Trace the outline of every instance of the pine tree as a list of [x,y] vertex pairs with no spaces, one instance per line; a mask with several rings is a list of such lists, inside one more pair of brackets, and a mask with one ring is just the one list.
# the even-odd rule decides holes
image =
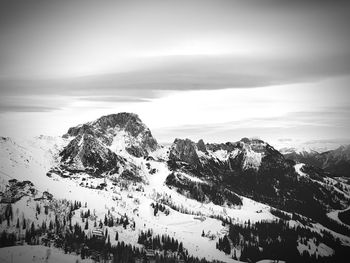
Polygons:
[[110,236],[108,233],[107,243],[107,247],[110,248],[111,246],[110,240]]
[[85,259],[85,251],[84,247],[82,247],[81,252],[81,259]]
[[180,242],[178,250],[180,254],[181,253],[183,252],[183,244],[184,243]]
[[39,204],[37,202],[36,207],[36,211],[39,215],[41,212],[41,208]]
[[44,232],[46,231],[47,226],[46,225],[46,221],[44,221],[43,220],[42,225],[41,227]]
[[52,231],[53,229],[53,223],[50,219],[49,228],[49,230]]
[[32,222],[30,231],[32,235],[33,233],[34,235],[35,229],[34,222]]

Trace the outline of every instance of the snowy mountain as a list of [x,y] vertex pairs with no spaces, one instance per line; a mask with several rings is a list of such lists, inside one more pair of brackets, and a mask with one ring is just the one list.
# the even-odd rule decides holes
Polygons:
[[101,117],[95,121],[73,127],[69,129],[65,137],[71,136],[75,137],[79,135],[89,134],[97,139],[106,146],[110,147],[113,152],[124,150],[136,157],[146,156],[149,152],[157,149],[157,142],[153,137],[148,127],[144,124],[142,122],[136,114],[128,113],[123,113],[113,114]]
[[222,144],[206,144],[202,141],[195,143],[187,139],[185,140],[176,139],[170,149],[168,165],[173,172],[168,178],[167,184],[178,188],[181,193],[181,188],[191,185],[180,175],[184,173],[200,180],[192,190],[188,189],[191,197],[201,201],[212,197],[211,201],[222,205],[226,202],[233,204],[240,204],[235,194],[245,196],[291,212],[297,212],[317,220],[331,209],[345,209],[349,204],[348,197],[336,191],[331,186],[324,184],[329,179],[323,171],[316,171],[307,166],[302,169],[308,175],[300,178],[300,172],[296,168],[295,162],[289,160],[267,143],[260,140],[245,138],[237,142]]
[[158,147],[157,141],[153,137],[149,129],[142,122],[137,115],[129,113],[119,113],[102,117],[92,122],[70,128],[67,133],[62,137],[71,139],[68,145],[60,152],[61,160],[60,170],[66,170],[70,173],[80,172],[84,172],[100,176],[104,174],[115,175],[119,175],[127,177],[133,173],[138,169],[133,160],[133,157],[143,157],[148,155],[151,151],[155,151]]
[[284,154],[286,158],[291,159],[297,162],[305,163],[322,169],[329,173],[333,176],[339,176],[350,177],[350,145],[346,146],[341,146],[337,149],[319,153],[315,151],[307,152],[306,151],[300,152],[291,151]]
[[169,159],[176,161],[183,161],[195,166],[202,167],[208,166],[208,167],[214,163],[225,168],[227,170],[231,171],[235,169],[244,170],[259,170],[260,166],[263,165],[262,161],[273,161],[275,164],[280,163],[283,157],[279,152],[269,145],[261,140],[244,138],[238,142],[232,143],[231,141],[224,144],[204,144],[203,140],[201,140],[197,143],[192,142],[188,139],[184,140],[176,139],[171,147]]
[[[281,153],[262,140],[244,138],[240,141],[217,144],[206,143],[202,140],[196,143],[188,139],[177,139],[168,147],[159,145],[147,127],[134,113],[119,113],[102,117],[94,121],[71,128],[61,137],[40,136],[30,140],[0,139],[0,229],[3,233],[1,239],[0,258],[8,261],[12,258],[22,260],[26,254],[38,262],[63,262],[76,261],[78,256],[83,262],[100,261],[131,262],[156,259],[160,262],[198,262],[204,258],[209,261],[232,262],[253,262],[278,259],[285,261],[299,262],[322,259],[340,263],[342,256],[349,256],[350,236],[350,227],[345,219],[350,200],[350,187],[347,181],[329,177],[323,169],[286,159]],[[34,258],[34,253],[45,254],[46,247],[46,257]],[[17,250],[10,246],[17,245],[25,245]]]

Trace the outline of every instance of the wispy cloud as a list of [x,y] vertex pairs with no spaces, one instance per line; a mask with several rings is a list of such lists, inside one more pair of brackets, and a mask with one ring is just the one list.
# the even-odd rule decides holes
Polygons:
[[[212,90],[232,88],[241,88],[268,87],[274,85],[278,85],[318,81],[324,79],[350,74],[350,55],[339,57],[323,57],[311,61],[307,58],[289,58],[281,59],[259,58],[246,58],[221,56],[207,57],[198,56],[192,57],[179,57],[172,61],[152,63],[152,68],[123,73],[94,75],[76,78],[56,79],[14,79],[4,78],[0,79],[0,90],[1,94],[0,103],[4,101],[7,96],[40,96],[44,97],[61,96],[67,96],[73,99],[90,101],[129,102],[143,102],[161,96],[164,91]],[[19,104],[14,101],[11,105],[13,110]]]
[[35,106],[27,105],[29,106],[23,105],[10,105],[0,104],[0,115],[1,113],[18,112],[50,112],[60,110],[62,109],[57,107],[39,106]]
[[145,102],[149,101],[149,99],[143,98],[134,97],[118,96],[85,96],[83,97],[77,97],[78,100],[88,101],[107,102]]

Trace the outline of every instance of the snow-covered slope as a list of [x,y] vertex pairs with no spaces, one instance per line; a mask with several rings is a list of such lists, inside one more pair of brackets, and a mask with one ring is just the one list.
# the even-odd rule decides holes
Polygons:
[[4,187],[9,179],[16,179],[20,181],[29,180],[34,183],[36,187],[43,191],[45,191],[53,182],[46,175],[47,171],[49,171],[51,167],[57,165],[59,162],[58,154],[69,141],[60,137],[38,136],[30,140],[14,139],[6,137],[2,137],[0,140],[0,174],[1,186]]
[[46,247],[41,245],[39,246],[35,246],[23,245],[25,246],[5,247],[0,249],[0,260],[5,263],[7,262],[24,263],[32,262],[35,263],[58,263],[56,262],[65,263],[79,262],[84,263],[90,263],[95,262],[90,259],[86,259],[82,260],[80,255],[66,254],[61,250],[57,248],[51,247]]

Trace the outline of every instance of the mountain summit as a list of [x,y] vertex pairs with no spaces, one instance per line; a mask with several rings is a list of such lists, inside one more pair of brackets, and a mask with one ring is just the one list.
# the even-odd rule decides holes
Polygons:
[[64,136],[66,138],[72,138],[69,144],[60,152],[61,162],[65,167],[76,170],[84,170],[88,169],[96,172],[99,174],[106,172],[113,173],[119,173],[121,167],[125,166],[128,158],[133,157],[145,157],[152,151],[156,150],[158,146],[157,142],[153,137],[149,129],[140,119],[136,114],[123,112],[123,113],[114,114],[103,116],[96,120],[75,127],[71,127]]
[[103,116],[96,120],[85,124],[70,128],[65,136],[76,136],[84,134],[90,134],[99,139],[102,143],[111,148],[112,151],[121,150],[125,149],[129,154],[131,154],[136,157],[147,156],[150,151],[154,151],[158,146],[157,142],[152,135],[150,130],[141,120],[136,114],[123,112],[120,113]]

